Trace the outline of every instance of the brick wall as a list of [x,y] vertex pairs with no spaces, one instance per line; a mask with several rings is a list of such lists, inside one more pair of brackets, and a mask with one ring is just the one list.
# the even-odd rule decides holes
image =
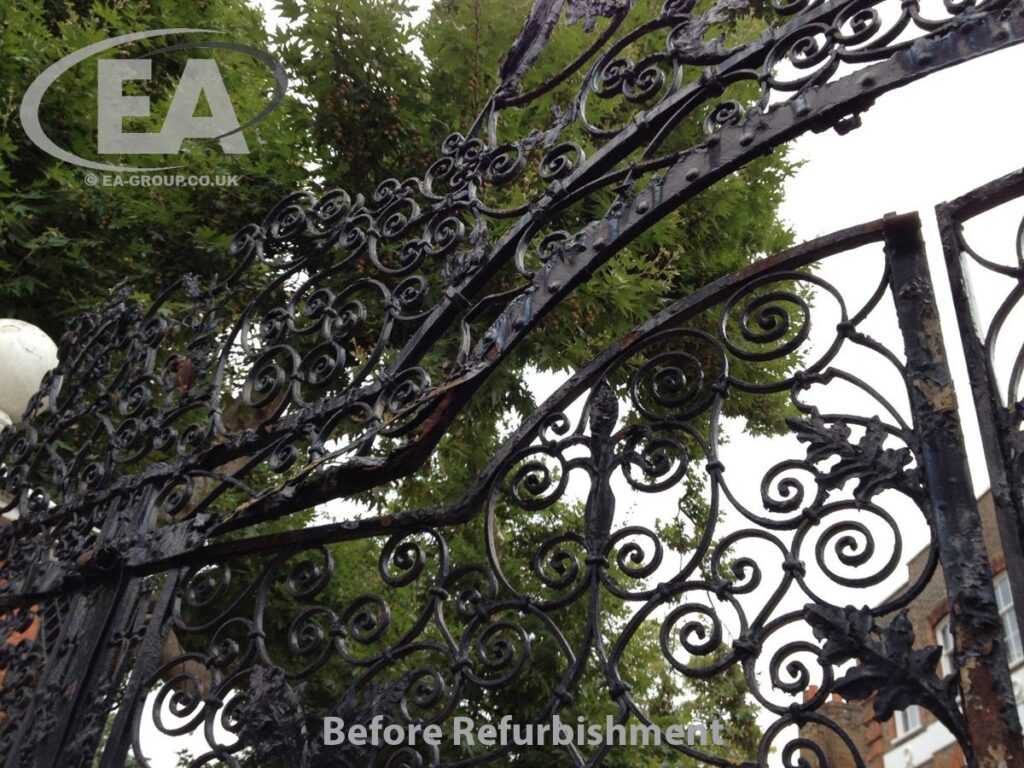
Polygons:
[[[833,694],[832,699],[825,702],[817,711],[838,724],[845,734],[853,740],[858,754],[863,755],[867,753],[867,745],[864,739],[865,733],[861,720],[863,710],[859,703],[847,702],[841,699],[837,694]],[[856,758],[840,735],[832,729],[817,723],[810,723],[800,728],[800,736],[811,740],[819,746],[825,754],[828,768],[854,768],[858,765]],[[806,749],[801,751],[801,756],[808,761],[809,766],[817,766],[820,762]],[[806,693],[812,697],[816,691],[813,687]]]

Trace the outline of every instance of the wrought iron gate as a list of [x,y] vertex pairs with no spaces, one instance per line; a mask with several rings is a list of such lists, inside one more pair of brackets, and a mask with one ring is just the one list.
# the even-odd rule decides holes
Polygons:
[[[331,520],[287,524],[297,513],[426,471],[430,455],[488,377],[549,312],[628,242],[674,208],[763,153],[807,130],[849,130],[878,93],[1024,38],[1021,3],[945,4],[934,19],[915,1],[784,2],[757,12],[776,15],[758,40],[729,47],[713,35],[751,5],[667,3],[656,18],[635,22],[631,5],[573,2],[563,12],[596,28],[593,44],[557,76],[524,86],[564,10],[559,0],[540,0],[502,66],[500,86],[468,136],[452,135],[423,179],[383,182],[369,200],[335,191],[316,201],[296,194],[233,240],[237,271],[213,285],[186,276],[148,309],[119,294],[101,313],[80,320],[61,341],[61,361],[21,423],[0,438],[6,524],[0,527],[0,750],[5,766],[123,766],[129,752],[145,763],[147,730],[202,739],[193,765],[362,765],[516,764],[514,744],[454,755],[441,746],[328,746],[314,725],[320,717],[446,725],[465,706],[495,722],[511,710],[536,723],[574,714],[581,697],[598,690],[614,724],[656,720],[636,690],[635,649],[654,642],[680,680],[740,674],[751,695],[772,718],[756,755],[731,756],[689,745],[665,754],[720,765],[827,757],[807,729],[829,729],[863,765],[857,745],[821,708],[831,695],[873,700],[878,718],[919,703],[955,734],[971,765],[1024,767],[1024,754],[982,528],[966,466],[956,402],[916,215],[893,216],[793,248],[709,284],[664,309],[579,370],[524,421],[455,504],[382,516],[342,510]],[[997,331],[980,335],[964,314],[961,323],[986,434],[1005,552],[1015,574],[1021,545],[1021,355],[1014,354],[1008,388],[996,389]],[[752,484],[721,441],[727,419],[767,400],[788,403],[790,441]],[[994,324],[998,331],[1022,292],[1022,262],[998,265],[968,251],[956,227],[982,209],[1021,195],[1020,175],[939,210],[960,310],[970,305],[957,268],[962,252],[1016,282]],[[914,637],[905,614],[940,567],[952,618],[956,672],[940,677],[938,649]],[[573,94],[545,131],[499,140],[499,115],[562,87]],[[872,290],[855,298],[826,279],[827,265],[844,258],[876,272]],[[925,568],[900,588],[905,531],[928,531]],[[615,747],[567,745],[553,752],[566,765],[612,764]],[[688,504],[666,529],[645,512],[659,495]],[[603,194],[611,203],[606,215],[592,222],[578,204]],[[701,140],[679,147],[681,125],[704,117]],[[554,675],[530,679],[530,662],[543,656]],[[329,701],[307,684],[324,678],[338,689]],[[588,158],[573,138],[579,131],[600,146]]]

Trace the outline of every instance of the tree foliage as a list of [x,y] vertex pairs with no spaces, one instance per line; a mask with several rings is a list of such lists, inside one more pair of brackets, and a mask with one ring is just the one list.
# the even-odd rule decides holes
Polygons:
[[[188,4],[164,0],[124,3],[30,1],[9,5],[0,24],[0,65],[4,86],[0,100],[0,315],[26,319],[58,338],[68,318],[96,308],[116,285],[127,282],[143,301],[156,295],[185,269],[207,277],[231,270],[226,248],[235,230],[256,218],[308,175],[291,149],[301,141],[300,121],[306,110],[293,99],[246,132],[248,155],[225,155],[217,142],[185,141],[179,162],[188,174],[236,174],[244,176],[240,186],[176,187],[87,186],[85,170],[49,157],[26,137],[17,114],[26,88],[48,66],[82,47],[131,31],[177,27],[219,29],[225,38],[260,43],[265,37],[259,12],[236,0],[214,0]],[[96,154],[96,62],[92,59],[68,71],[48,91],[40,111],[42,126],[55,143],[89,160],[137,165],[162,165],[166,163],[139,163],[140,158]],[[238,53],[221,70],[240,122],[261,110],[272,82],[268,69]],[[136,83],[151,100],[151,117],[126,119],[125,130],[157,130],[162,123],[189,51],[161,55],[149,83]],[[107,52],[104,56],[136,56],[167,44],[164,37]],[[166,160],[163,156],[142,156],[143,161]]]

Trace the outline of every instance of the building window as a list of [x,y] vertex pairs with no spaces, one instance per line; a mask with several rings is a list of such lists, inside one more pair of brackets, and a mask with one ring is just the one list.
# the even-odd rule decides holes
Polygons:
[[940,661],[941,674],[944,676],[951,674],[954,670],[953,657],[954,647],[949,614],[946,614],[935,626],[935,634],[936,640],[942,649],[942,655]]
[[1005,571],[994,580],[996,599],[999,613],[1003,628],[1008,662],[1012,665],[1024,659],[1024,648],[1022,644],[1018,625],[1014,610],[1013,600],[1008,577]]
[[913,732],[922,727],[920,706],[916,705],[912,705],[895,713],[896,737],[900,738]]

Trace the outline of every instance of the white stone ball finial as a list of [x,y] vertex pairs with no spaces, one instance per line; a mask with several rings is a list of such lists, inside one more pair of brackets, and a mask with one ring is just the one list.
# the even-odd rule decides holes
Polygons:
[[36,326],[16,319],[0,319],[0,427],[20,421],[31,398],[37,391],[45,374],[57,365],[57,347],[53,340]]

